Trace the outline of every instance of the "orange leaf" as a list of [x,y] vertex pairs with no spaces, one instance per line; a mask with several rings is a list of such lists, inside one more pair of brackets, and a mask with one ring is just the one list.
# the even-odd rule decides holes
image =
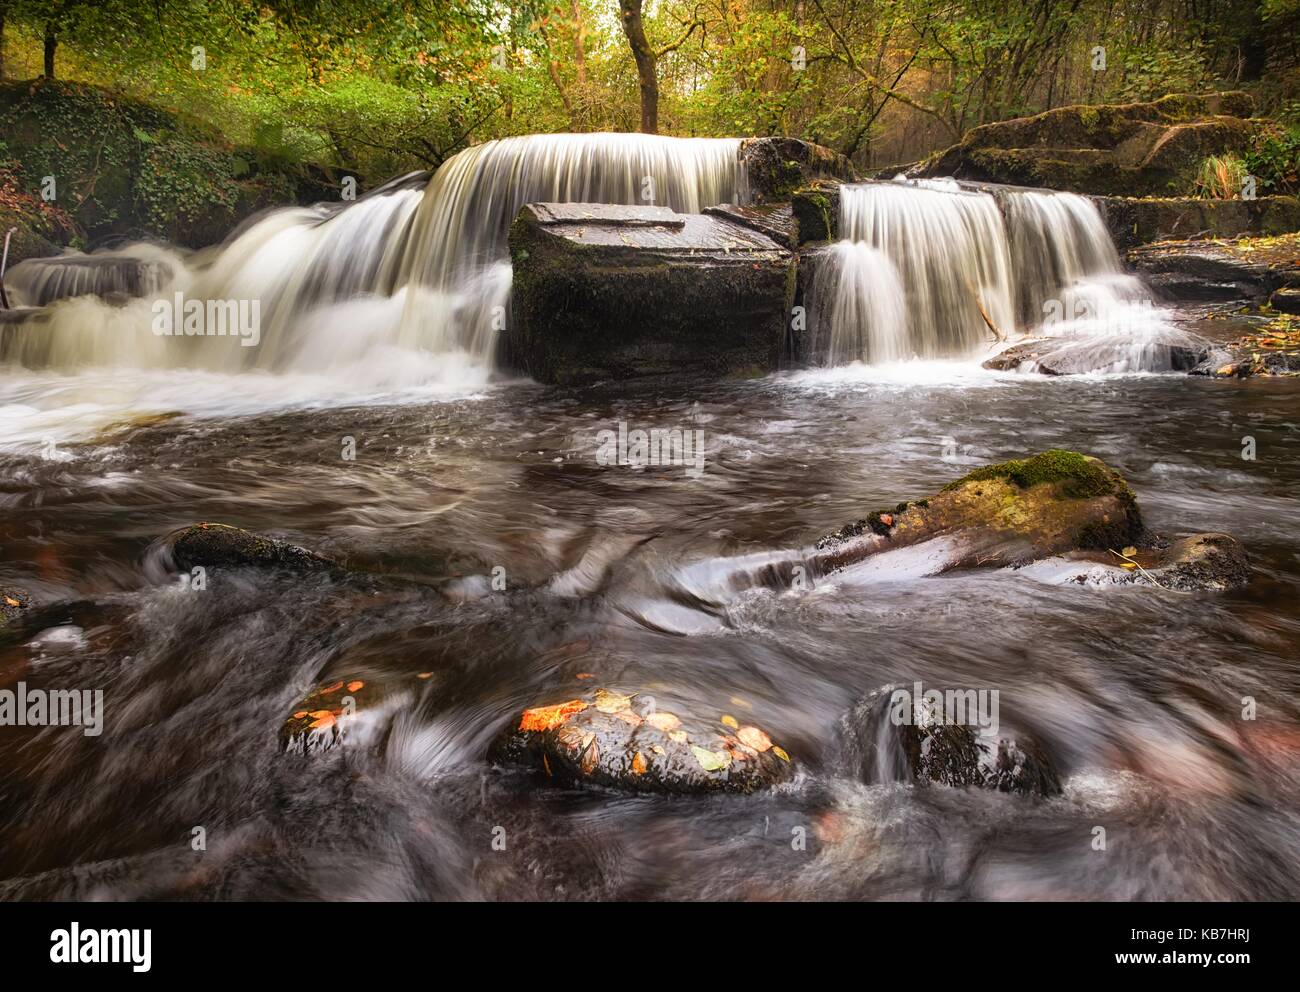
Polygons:
[[337,691],[343,687],[344,683],[340,681],[336,683],[320,690],[318,694],[330,694]]
[[634,757],[631,766],[631,770],[634,775],[641,775],[645,773],[647,769],[647,762],[642,752],[638,751]]
[[573,715],[587,708],[587,702],[576,699],[564,703],[524,710],[518,730],[522,731],[543,732],[563,724]]
[[5,603],[12,607],[18,607],[21,605],[20,601],[9,596],[5,596]]
[[308,716],[308,711],[301,710],[294,713],[293,716],[294,719],[302,719]]
[[317,729],[326,728],[334,725],[336,721],[335,715],[330,710],[318,710],[307,714],[313,718],[313,722],[309,725],[309,729]]
[[364,682],[359,680],[348,682],[347,691],[351,693],[358,691],[364,686]]
[[736,735],[741,742],[761,753],[766,751],[772,747],[771,739],[762,731],[752,726],[746,726],[739,729]]

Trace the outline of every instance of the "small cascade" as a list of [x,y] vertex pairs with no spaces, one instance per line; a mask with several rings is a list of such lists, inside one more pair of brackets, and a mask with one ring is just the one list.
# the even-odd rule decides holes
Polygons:
[[1199,342],[1173,326],[1170,314],[1151,303],[1149,291],[1138,278],[1125,274],[1105,223],[1091,200],[1075,194],[993,187],[969,189],[951,180],[895,181],[844,187],[841,192],[840,225],[843,240],[820,254],[810,289],[813,357],[833,366],[857,361],[877,364],[912,358],[974,357],[986,352],[997,336],[1048,338],[1048,352],[1058,357],[1067,350],[1071,371],[1161,371],[1177,366],[1179,358]]
[[[188,368],[219,372],[251,370],[317,373],[372,387],[413,385],[433,368],[480,383],[490,371],[509,300],[511,276],[507,247],[508,228],[525,202],[657,203],[685,213],[746,198],[745,176],[736,139],[687,139],[635,134],[560,134],[508,138],[469,148],[446,162],[432,177],[418,173],[395,180],[352,203],[274,210],[245,227],[223,245],[171,266],[151,283],[118,287],[113,272],[137,271],[159,249],[134,244],[116,254],[115,269],[97,255],[47,268],[29,262],[15,268],[12,281],[24,303],[58,302],[42,318],[40,334],[9,334],[0,340],[0,361],[64,369],[103,364],[144,368]],[[255,301],[261,326],[256,348],[200,332],[158,336],[154,305],[172,302],[176,293],[201,302]],[[91,297],[118,290],[137,299],[116,307]]]

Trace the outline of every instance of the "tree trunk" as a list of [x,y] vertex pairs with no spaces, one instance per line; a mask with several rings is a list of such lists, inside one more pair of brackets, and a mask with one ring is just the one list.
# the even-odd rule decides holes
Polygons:
[[57,45],[57,35],[52,22],[47,21],[45,26],[44,43],[44,76],[49,79],[55,79],[55,53]]
[[5,75],[4,47],[5,37],[5,22],[8,3],[7,0],[0,0],[0,81],[4,81]]
[[640,93],[641,133],[658,134],[658,107],[657,58],[645,35],[641,14],[641,0],[619,0],[622,25],[632,51],[637,66]]

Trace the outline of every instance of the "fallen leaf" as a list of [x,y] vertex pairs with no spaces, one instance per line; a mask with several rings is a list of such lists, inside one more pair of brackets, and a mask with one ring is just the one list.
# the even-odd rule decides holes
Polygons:
[[668,733],[678,728],[681,723],[680,719],[674,714],[667,712],[656,712],[649,714],[644,721],[662,732]]
[[733,729],[739,729],[739,724],[735,717],[725,713],[721,718],[721,723]]
[[634,727],[639,727],[643,721],[639,715],[629,709],[616,712],[613,716]]
[[583,672],[576,675],[576,678],[580,680],[585,680],[590,679],[596,676],[592,673]]
[[302,719],[308,716],[308,711],[302,710],[304,711],[298,711],[292,714],[294,719]]
[[752,710],[752,706],[753,705],[741,698],[733,696],[729,701],[734,705],[747,710]]
[[730,755],[723,752],[714,752],[698,746],[692,745],[692,751],[696,759],[704,770],[712,772],[726,769],[731,761]]
[[1124,557],[1134,557],[1137,553],[1137,549],[1133,546],[1124,547],[1121,553]]
[[609,714],[617,713],[630,707],[632,696],[614,692],[602,688],[595,691],[595,704],[598,711]]
[[787,753],[779,746],[773,746],[772,749],[773,753],[782,760],[788,763],[790,759]]
[[593,740],[584,750],[580,760],[580,768],[583,774],[589,774],[597,768],[599,757],[599,752],[597,743]]
[[342,688],[344,683],[340,681],[336,683],[320,690],[318,694],[324,695],[331,694]]
[[669,733],[670,739],[677,743],[686,743],[688,739],[688,735],[685,731],[677,730]]
[[22,603],[18,600],[9,596],[5,596],[5,603],[12,607],[19,607]]
[[773,746],[769,737],[758,728],[750,726],[740,727],[737,732],[737,736],[741,742],[760,753],[767,751]]
[[433,672],[423,672],[417,674],[417,678],[423,680],[427,680],[432,676]]
[[660,745],[652,745],[652,751],[656,754],[661,756],[666,753],[664,748]]
[[647,769],[647,762],[642,752],[638,751],[633,758],[631,766],[631,770],[634,775],[641,775],[645,773]]
[[563,724],[573,715],[586,709],[588,704],[581,700],[575,699],[564,703],[524,710],[518,730],[543,732]]
[[353,693],[359,690],[364,686],[364,682],[359,680],[355,680],[348,683],[347,690],[349,693]]
[[329,727],[336,723],[335,715],[330,710],[318,710],[307,714],[314,719],[309,725],[309,729],[319,729]]

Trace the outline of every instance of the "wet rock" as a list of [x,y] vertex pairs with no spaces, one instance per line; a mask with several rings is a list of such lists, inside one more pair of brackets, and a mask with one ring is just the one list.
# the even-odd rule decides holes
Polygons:
[[829,178],[852,182],[854,175],[852,163],[844,156],[825,147],[789,137],[760,137],[746,139],[741,143],[740,160],[745,170],[751,198],[757,205],[789,200],[794,190],[814,179]]
[[1243,587],[1250,582],[1251,571],[1246,553],[1234,537],[1221,533],[1203,533],[1180,538],[1166,545],[1131,551],[1121,560],[1114,556],[1076,555],[1071,559],[1093,562],[1091,567],[1074,575],[1072,580],[1081,584],[1106,585],[1126,584],[1151,585],[1174,590],[1220,592]]
[[1106,549],[1142,544],[1148,539],[1134,495],[1120,474],[1097,459],[1075,452],[1053,449],[1032,457],[983,467],[950,484],[932,497],[876,512],[817,541],[807,558],[820,575],[856,564],[879,553],[942,540],[940,558],[932,568],[936,572],[968,567],[998,567],[1021,564],[1081,548]]
[[[868,784],[907,782],[922,785],[933,783],[959,788],[974,787],[1024,795],[1049,797],[1062,792],[1059,776],[1045,748],[1027,732],[1011,737],[981,734],[968,722],[956,722],[962,711],[947,713],[944,708],[913,700],[911,691],[888,686],[871,694],[841,720],[842,763],[847,762],[846,771]],[[939,690],[945,694],[965,693],[964,698],[974,698],[968,690]]]
[[19,619],[32,606],[30,598],[25,592],[8,586],[0,586],[0,628],[4,627],[12,621]]
[[634,791],[675,793],[750,792],[790,779],[794,768],[789,755],[760,728],[720,713],[713,720],[659,709],[637,709],[637,695],[597,687],[576,697],[525,710],[495,742],[490,757],[497,763],[524,764],[538,769],[549,779],[562,785],[597,785]]
[[1276,290],[1270,298],[1269,304],[1273,310],[1283,313],[1294,315],[1300,315],[1300,286],[1288,286]]
[[1234,244],[1176,241],[1151,244],[1132,250],[1128,256],[1129,263],[1162,298],[1177,301],[1230,300],[1267,300],[1274,289],[1291,277],[1289,270],[1295,267],[1291,258],[1274,265],[1265,257],[1257,256],[1246,248],[1252,241]]
[[161,545],[180,571],[189,571],[195,567],[268,567],[300,571],[333,568],[337,563],[332,559],[301,547],[224,524],[205,522],[178,529],[165,537]]
[[279,736],[281,748],[286,753],[310,756],[344,745],[363,745],[375,739],[382,730],[393,710],[397,686],[389,679],[378,679],[370,675],[352,677],[342,677],[323,683],[305,696],[295,707],[280,729]]
[[725,376],[758,375],[778,368],[794,286],[794,255],[763,233],[716,215],[678,214],[664,207],[581,204],[530,204],[523,208],[509,235],[513,267],[512,318],[506,331],[507,362],[544,382],[568,384],[686,371]]
[[840,183],[824,181],[814,183],[799,189],[792,196],[791,205],[796,227],[796,237],[799,245],[820,244],[837,240],[840,208]]
[[[1130,371],[1133,358],[1133,341],[1118,336],[1112,341],[1100,341],[1086,337],[1077,338],[1061,337],[1044,337],[1016,343],[984,362],[982,367],[993,370],[1033,372],[1050,376],[1081,374],[1110,371]],[[1209,344],[1187,342],[1187,335],[1177,332],[1164,339],[1143,340],[1143,369],[1150,371],[1191,371],[1209,356]]]
[[1276,236],[1300,230],[1300,200],[1293,196],[1261,196],[1253,200],[1210,200],[1188,197],[1161,197],[1095,196],[1091,198],[1101,212],[1118,248],[1124,250],[1150,243],[1182,239],[1220,239],[1247,236]]
[[173,274],[171,266],[161,259],[114,254],[90,255],[76,253],[50,258],[31,259],[14,267],[6,276],[6,287],[11,291],[14,302],[35,307],[45,306],[58,300],[87,295],[118,299],[137,298],[155,295],[169,282]]
[[746,205],[724,204],[705,208],[704,213],[752,229],[769,238],[784,248],[793,248],[797,246],[797,229],[791,205],[788,201],[763,205]]
[[1234,92],[1201,96],[1177,95],[1146,103],[1062,107],[1033,116],[982,125],[968,132],[959,143],[919,164],[907,173],[913,177],[949,177],[1103,195],[1144,196],[1191,194],[1200,163],[1209,155],[1245,154],[1257,131],[1257,124],[1243,118],[1252,112],[1250,96]]

